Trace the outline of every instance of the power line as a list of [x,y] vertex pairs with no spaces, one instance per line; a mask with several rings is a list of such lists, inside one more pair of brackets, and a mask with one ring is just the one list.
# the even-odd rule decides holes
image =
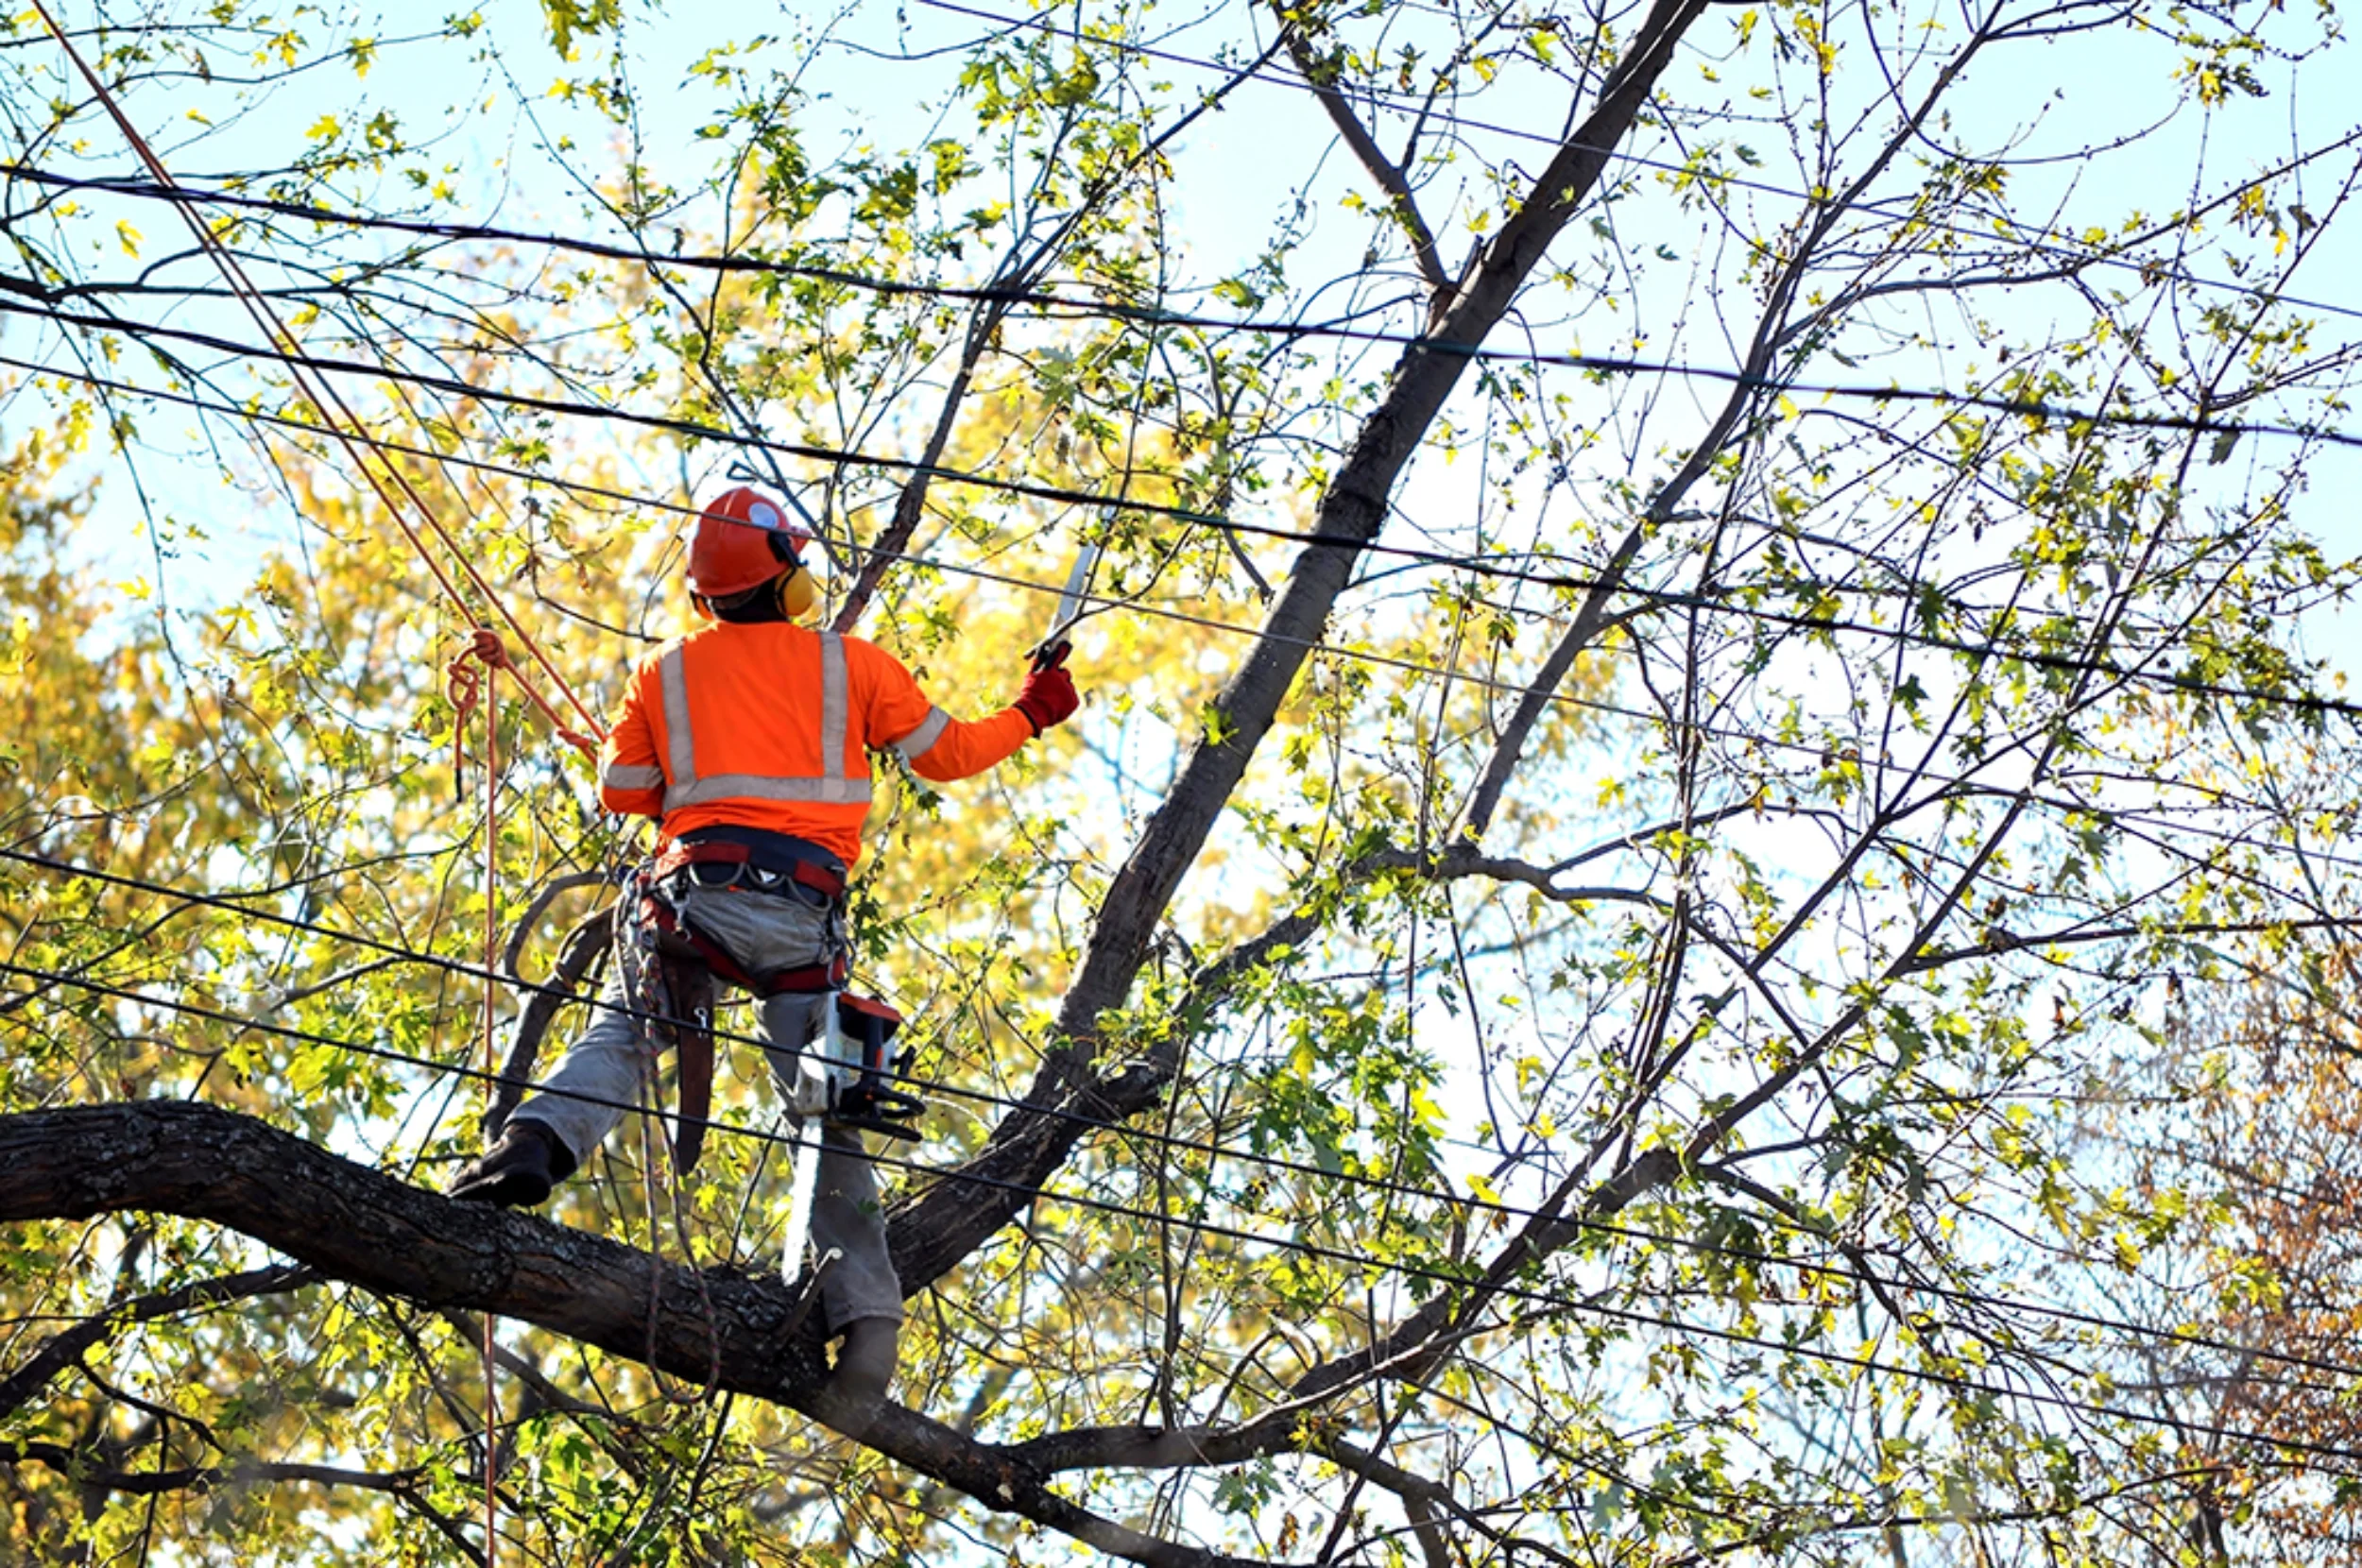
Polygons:
[[[2362,707],[2311,695],[2265,691],[2143,672],[2037,652],[2001,653],[1995,646],[1819,617],[1756,609],[1739,612],[1804,629],[1857,631],[1882,637],[1896,638],[1977,656],[2001,656],[2045,668],[2097,673],[2144,681],[2160,681],[2187,692],[2245,701],[2270,702],[2312,712],[2358,713]],[[579,249],[654,265],[666,264],[645,250],[480,227],[414,223],[340,213],[301,204],[227,195],[200,196],[174,186],[81,179],[12,165],[0,165],[20,177],[79,189],[100,189],[187,204],[197,199],[268,210],[319,221],[385,228],[448,237],[495,237]],[[1319,534],[1262,527],[1176,508],[1135,507],[1138,510],[1159,511],[1215,526],[1308,544],[1338,543],[1377,554],[1387,554],[1477,573],[1578,590],[1593,586],[1572,576],[1524,571],[1445,553],[1328,538]],[[1735,378],[1766,386],[1784,385],[1790,391],[1855,396],[1956,401],[1967,395],[1926,389],[1819,387],[1709,369],[1686,369],[1638,360],[1514,354],[1464,346],[1467,352],[1544,361],[1560,358],[1600,368],[1673,370],[1685,373]],[[1055,297],[1024,291],[949,289],[938,285],[900,284],[825,268],[791,267],[733,258],[672,258],[673,263],[794,273],[833,279],[862,286],[929,295],[1027,299],[1067,305]],[[2217,423],[2199,418],[2054,411],[2042,402],[2000,399],[1996,404],[2018,413],[2192,430],[2272,430],[2286,434],[2303,434],[2298,427]],[[1080,304],[1072,308],[1172,322],[1191,321],[1226,330],[1247,330],[1250,324],[1192,317],[1117,304]],[[831,462],[894,466],[894,460],[823,449],[801,449],[797,453]],[[488,395],[477,389],[460,390],[448,382],[403,375],[380,367],[372,373],[467,395]],[[935,468],[926,471],[953,483],[1005,486],[1011,483]],[[1718,606],[1697,596],[1634,590],[1663,604]],[[636,418],[623,411],[540,402],[537,406],[608,418]],[[110,316],[105,324],[131,332],[171,333],[168,329],[148,328]],[[1106,505],[1106,499],[1068,491],[1054,498],[1073,503]],[[258,350],[213,340],[213,346],[254,358]],[[292,366],[313,362],[275,351],[266,355]],[[1390,340],[1441,345],[1442,341],[1394,334]],[[94,319],[52,312],[54,317],[90,326]],[[1034,19],[989,18],[1010,25],[1041,25]],[[2317,432],[2322,440],[2340,441],[2350,439],[2339,433]],[[700,431],[710,438],[734,439],[734,433]],[[1251,330],[1318,332],[1349,329],[1301,328]],[[965,8],[938,4],[938,9],[963,11]],[[966,14],[987,18],[989,13],[967,9]],[[1020,493],[1042,494],[1040,487],[1028,487]],[[1388,338],[1388,334],[1360,332],[1356,335]]]
[[[1724,605],[1707,596],[1664,593],[1631,587],[1635,596],[1702,607],[1710,612],[1752,616],[1815,630],[1856,630],[1886,639],[1929,643],[1963,654],[2144,682],[2159,682],[2196,693],[2319,711],[2353,713],[2356,706],[2331,699],[2232,687],[2027,650],[2016,650],[1823,617],[1800,616],[1755,607]],[[122,389],[134,395],[182,403],[248,420],[318,433],[303,422],[219,404],[190,397],[16,360],[0,360],[33,371]],[[1287,639],[1325,656],[1402,669],[1407,672],[1522,696],[1532,689],[1362,650],[1342,649],[1306,639]],[[1520,576],[1566,588],[1597,587],[1596,581],[1532,572],[1407,546],[1358,546],[1378,554],[1391,551],[1481,574]],[[510,473],[587,493],[596,493],[679,510],[674,503],[533,474],[526,470],[380,442],[385,450],[414,452],[471,468]],[[1265,636],[1270,634],[1166,608],[1139,605],[1135,611],[1232,635]],[[1643,723],[1657,723],[1660,716],[1561,692],[1550,692],[1550,701]],[[903,556],[938,569],[1039,592],[1054,591],[1045,585],[949,562]],[[1323,535],[1268,528],[1207,517],[1207,525],[1319,543]],[[1786,741],[1700,725],[1703,734],[1807,752],[1820,751],[1813,742]],[[733,444],[745,444],[735,433],[716,432],[716,438]],[[862,454],[837,452],[830,455],[851,462]],[[1101,600],[1102,605],[1114,606],[1121,601]]]
[[603,418],[665,434],[742,448],[748,447],[830,465],[875,468],[1046,501],[1106,510],[1168,517],[1195,523],[1219,524],[1225,520],[1218,515],[1169,504],[1126,500],[1059,486],[973,473],[884,454],[788,442],[727,430],[686,418],[574,401],[474,384],[453,377],[259,348],[208,332],[0,299],[0,313],[129,336],[138,340],[162,339],[196,346],[244,359],[262,360],[307,369],[388,381],[480,402],[510,405],[539,413]]
[[[1270,639],[1341,662],[1391,669],[1520,699],[1535,693],[1539,688],[1402,657],[1228,622],[1166,606],[1086,592],[1081,597],[1093,613],[1119,610],[1223,635]],[[245,421],[310,434],[325,434],[319,427],[300,420],[105,378],[80,369],[64,369],[0,355],[0,365],[216,414]],[[662,498],[626,492],[455,453],[434,452],[380,438],[373,443],[380,452],[434,458],[444,465],[521,478],[572,492],[693,516],[695,509]],[[846,546],[851,554],[885,558],[1040,595],[1064,595],[1064,586],[994,571],[976,566],[850,541]],[[1645,724],[1659,723],[1660,715],[1556,690],[1539,693],[1552,705]],[[1696,724],[1691,727],[1705,736],[1816,756],[1825,750],[1820,744]]]
[[[692,421],[470,385],[457,380],[305,355],[310,367],[408,382],[443,393],[570,416],[615,419],[735,447],[752,446],[816,461],[926,473],[933,479],[1103,510],[1167,516],[1196,526],[1311,547],[1330,546],[1566,592],[1587,592],[1601,586],[1599,580],[1405,545],[1361,541],[1324,533],[1247,522],[1222,515],[1003,478],[860,452],[778,441]],[[2307,693],[2268,690],[2064,655],[1819,615],[1724,603],[1707,595],[1626,584],[1619,590],[1655,605],[1744,617],[1806,631],[1844,632],[2069,673],[2100,675],[2223,700],[2267,705],[2312,714],[2362,718],[2362,703]],[[252,358],[287,362],[289,356],[186,330],[38,310],[0,300],[0,311],[137,335],[160,335]],[[313,424],[0,355],[0,364],[192,406],[233,418],[332,435]],[[380,441],[381,449],[680,510],[678,504],[580,485],[508,467]],[[1528,689],[1478,674],[1426,666],[1363,651],[1327,651],[1521,696]],[[1101,607],[1122,607],[1241,636],[1268,634],[1168,609],[1101,598]],[[925,565],[1041,591],[1053,591],[1046,586],[929,559]],[[1653,721],[1652,715],[1557,694],[1560,699],[1618,716]],[[877,554],[854,540],[849,549]]]
[[[2065,1411],[2230,1440],[2259,1443],[2332,1459],[2362,1462],[2362,1452],[2294,1438],[2131,1410],[2031,1389],[2018,1388],[1692,1322],[1505,1281],[1485,1281],[1462,1271],[1397,1259],[1379,1259],[1295,1237],[1273,1237],[1197,1218],[1147,1211],[1079,1193],[1050,1194],[1021,1184],[966,1172],[941,1170],[883,1152],[868,1155],[871,1162],[928,1177],[954,1179],[1142,1222],[1453,1288],[1481,1287],[1487,1294],[1573,1314],[1939,1386],[1957,1394],[1986,1395]],[[450,1075],[496,1082],[499,1074],[254,1020],[101,981],[0,960],[0,973],[67,985],[120,1000]],[[801,1146],[798,1136],[709,1120],[709,1130],[791,1150]],[[583,1094],[567,1097],[629,1113],[645,1110],[640,1105]],[[2341,1376],[2362,1376],[2362,1369],[2340,1369]],[[2311,1391],[2335,1392],[2310,1384],[2294,1386]],[[1924,1339],[1932,1330],[1925,1325],[1916,1331]]]
[[[1161,324],[1269,335],[1325,336],[1403,346],[1438,342],[1422,334],[1347,328],[1335,324],[1276,324],[1192,315],[1111,301],[1072,301],[1042,291],[910,283],[839,268],[688,251],[659,254],[644,247],[499,226],[431,222],[346,213],[314,204],[226,192],[168,191],[141,181],[73,177],[0,162],[0,174],[57,187],[226,206],[341,226],[409,233],[422,237],[526,244],[650,265],[721,272],[761,272],[829,281],[886,294],[1029,304]],[[2033,253],[2219,292],[2361,320],[2362,309],[2198,275],[2169,263],[2144,261],[2091,245],[2061,230],[2019,228],[2017,242]],[[1243,67],[1107,36],[1057,32],[1073,43],[1234,77],[1295,93],[1321,91],[1291,66]],[[1817,200],[1811,193],[1759,178],[1695,168],[1618,146],[1589,146],[1632,166],[1794,200]],[[1467,116],[1418,97],[1362,81],[1351,90],[1373,100],[1414,98],[1421,115],[1441,124],[1554,147],[1566,144],[1559,137]],[[1891,198],[1862,202],[1858,210],[1888,217],[1906,217],[1930,230],[1989,241],[1989,228],[1891,211]],[[944,0],[919,0],[930,9],[1014,28],[1057,31],[1055,23],[1042,16],[1010,17]],[[2268,179],[2362,140],[2359,129],[2267,172]],[[1470,357],[1522,361],[1522,353],[1470,347]],[[2230,199],[2226,195],[2197,209],[2202,213]]]
[[[1791,380],[1733,368],[1613,355],[1498,349],[1425,334],[1322,323],[1257,323],[1104,300],[1073,300],[1039,290],[908,283],[830,268],[748,258],[658,255],[647,250],[521,230],[359,216],[265,198],[212,195],[123,181],[82,179],[0,163],[0,172],[81,189],[188,204],[215,203],[270,210],[317,221],[451,238],[543,245],[651,266],[811,278],[879,292],[923,298],[1027,304],[1090,317],[1292,338],[1330,338],[1395,346],[1479,361],[1555,366],[1610,375],[1658,375],[1711,382],[1750,390],[1857,401],[1941,404],[2072,425],[2148,430],[2175,434],[2283,437],[2362,449],[2362,435],[2329,427],[2187,415],[2083,408],[2034,399],[1944,388]],[[140,329],[117,317],[74,317],[54,305],[43,312],[9,305],[17,313],[176,336],[171,329]],[[988,482],[880,457],[868,461],[970,484]],[[1174,508],[1135,503],[1124,509],[1204,518]],[[393,372],[320,361],[321,367],[383,376]],[[210,346],[255,356],[258,351],[199,337]],[[475,397],[517,399],[484,387],[470,389]],[[754,443],[800,456],[798,449],[762,440]],[[442,388],[444,383],[407,372],[402,378]],[[636,420],[653,418],[618,413],[611,416]]]
[[[1087,592],[1080,596],[1093,613],[1119,610],[1223,635],[1268,639],[1326,658],[1387,668],[1522,699],[1536,689],[1487,675],[1227,622],[1164,605]],[[293,418],[117,381],[77,369],[62,369],[0,354],[0,365],[251,422],[309,434],[327,434],[320,427]],[[693,516],[697,509],[660,498],[618,490],[481,459],[436,452],[380,438],[373,443],[380,452],[433,458],[449,466],[515,477],[573,492]],[[1063,596],[1064,586],[994,571],[977,566],[852,541],[845,545],[854,554],[899,560],[907,564],[1040,595]],[[1645,723],[1656,722],[1656,715],[1554,690],[1542,694],[1552,704]],[[1763,745],[1819,754],[1820,747],[1804,742],[1765,740]],[[1733,740],[1749,737],[1699,725],[1701,732]],[[744,445],[744,438],[730,434],[726,438]]]
[[[725,270],[766,270],[890,292],[980,299],[1031,299],[1027,292],[906,284],[835,268],[762,263],[693,253],[658,255],[642,246],[629,247],[494,226],[443,224],[346,213],[310,204],[222,192],[201,194],[143,188],[140,182],[78,179],[0,162],[0,173],[59,186],[232,205],[322,222],[456,239],[479,238],[544,246],[653,264]],[[1292,66],[1228,63],[1123,39],[1062,29],[1046,15],[1009,16],[946,0],[918,0],[927,9],[978,20],[1013,31],[1023,28],[1051,34],[1073,43],[1202,70],[1298,94],[1322,91]],[[2126,271],[2254,299],[2268,295],[2279,304],[2362,320],[2362,309],[2198,275],[2168,262],[2141,260],[2091,244],[2064,231],[2012,224],[2018,244],[2048,257]],[[1405,101],[1429,122],[1552,147],[1566,145],[1564,138],[1479,118],[1439,105],[1431,95],[1393,90],[1375,80],[1353,83],[1349,91],[1371,101]],[[1761,178],[1699,169],[1616,145],[1583,145],[1631,166],[1798,201],[1821,199],[1815,194]],[[2362,140],[2358,129],[2288,161],[2193,210],[2192,217],[2222,205],[2243,191]],[[1986,241],[1990,229],[1891,210],[1895,197],[1862,202],[1857,209],[1886,217],[1904,217],[1927,230]],[[1104,307],[1146,319],[1251,332],[1285,332],[1290,329],[1223,318],[1189,318],[1144,307]],[[1424,340],[1414,334],[1356,333],[1371,341],[1408,344]]]
[[[1961,653],[2144,682],[2163,681],[2192,692],[2331,712],[2354,712],[2354,705],[2303,694],[2276,693],[2161,675],[2105,663],[1946,639],[1939,644]],[[1,365],[274,427],[317,434],[320,428],[292,418],[41,364],[0,356]],[[616,490],[510,466],[379,441],[381,451],[431,457],[457,467],[509,475],[566,490],[682,513],[691,509],[661,498]],[[1412,673],[1522,697],[1536,690],[1486,676],[1309,639],[1282,637],[1281,640],[1323,656],[1397,669]],[[1629,588],[1635,595],[1702,607],[1710,612],[1779,620],[1809,629],[1856,629],[1879,638],[1908,642],[1931,641],[1930,634],[1721,604],[1709,596]],[[874,558],[890,554],[902,561],[1036,593],[1063,592],[1063,588],[964,564],[877,549],[855,542],[850,547]],[[1120,608],[1226,635],[1273,638],[1279,635],[1147,604],[1086,595],[1102,608]],[[1554,577],[1407,547],[1376,545],[1361,547],[1376,553],[1396,551],[1479,572],[1524,576],[1579,589],[1598,587],[1596,580]],[[1555,690],[1543,694],[1552,703],[1646,724],[1659,723],[1662,716]],[[1698,733],[1771,748],[1819,754],[1823,748],[1814,742],[1783,740],[1700,724]],[[1209,519],[1210,525],[1309,541],[1322,536]],[[724,433],[723,439],[743,445],[736,433]],[[2330,857],[2335,863],[2362,865]]]
[[[1566,1223],[1592,1234],[1930,1296],[1965,1305],[2039,1316],[2062,1322],[2294,1366],[2343,1377],[2362,1377],[2362,1370],[2314,1357],[2224,1341],[2177,1329],[2163,1329],[2044,1304],[1876,1273],[1871,1270],[1806,1260],[1586,1218],[1566,1216],[1364,1173],[1349,1172],[1119,1123],[896,1070],[889,1076],[913,1088],[997,1109],[1029,1112],[1187,1155],[1293,1176],[1521,1220]],[[597,996],[583,996],[438,955],[247,905],[234,896],[197,892],[2,846],[0,857],[58,875],[118,886],[233,913],[385,954],[421,966],[623,1014],[642,1023],[671,1023],[670,1018]],[[715,1038],[800,1058],[813,1054],[715,1026]],[[1831,1236],[1783,1215],[1760,1216],[1767,1226],[1826,1244]],[[322,1045],[350,1044],[302,1031],[206,1012],[205,1016],[278,1031]],[[648,1107],[535,1086],[535,1091],[630,1111],[646,1112]],[[393,1052],[388,1059],[488,1079],[498,1076]],[[734,1124],[708,1118],[707,1127],[761,1136]],[[78,984],[72,974],[47,970],[48,979]],[[899,1161],[914,1171],[941,1175],[936,1169]]]
[[[1397,669],[1416,675],[1462,682],[1482,690],[1522,697],[1535,689],[1364,650],[1342,648],[1315,640],[1288,638],[1281,639],[1321,656]],[[0,364],[219,413],[254,423],[317,433],[316,428],[287,418],[207,401],[183,394],[159,390],[0,356]],[[559,488],[681,512],[689,509],[660,498],[642,496],[453,454],[430,454],[453,465],[547,483]],[[1161,606],[1094,598],[1097,604],[1226,635],[1259,637],[1276,635]],[[902,554],[899,559],[956,574],[1042,594],[1063,592],[1061,588],[963,564]],[[1553,704],[1646,724],[1659,723],[1662,716],[1553,690],[1544,695]],[[1775,749],[1821,756],[1822,744],[1698,724],[1693,726],[1700,734]],[[2057,667],[2140,679],[2159,678],[2108,665],[2067,661],[2061,656],[2036,656]],[[2217,694],[2259,702],[2315,703],[2332,707],[2328,701],[2217,687]],[[1699,596],[1686,596],[1708,607],[1743,615],[1754,613],[1743,607],[1720,605]],[[1970,650],[2008,660],[2024,656],[1972,644]],[[1916,634],[1866,627],[1878,636],[1912,640]],[[2362,861],[2323,855],[2323,861],[2350,867],[2362,866]],[[382,440],[379,449],[407,454],[419,450]],[[2226,839],[2219,831],[2186,826],[2182,831]],[[852,549],[875,555],[885,553],[856,543]]]
[[[1274,638],[1319,656],[1387,668],[1521,698],[1536,688],[1373,652],[1267,632],[1152,605],[1086,594],[1087,600],[1104,609],[1119,609],[1224,635]],[[317,428],[296,419],[107,379],[0,355],[0,364],[271,426],[317,434]],[[625,492],[457,454],[432,453],[381,439],[379,450],[404,454],[434,455],[449,465],[518,477],[574,492],[686,514],[693,509],[660,498]],[[979,567],[902,553],[884,552],[855,542],[850,547],[855,554],[890,554],[908,563],[1038,594],[1062,594],[1062,586],[995,572]],[[1663,716],[1554,690],[1543,695],[1554,705],[1643,724],[1658,724]],[[1819,742],[1786,740],[1700,724],[1692,726],[1700,735],[1818,757],[1826,751]],[[2037,656],[2057,667],[2150,681],[2163,678],[2103,664],[2079,664],[2058,656]],[[2217,694],[2268,704],[2310,702],[2329,705],[2331,700],[2300,698],[2218,687]],[[1709,608],[1746,616],[1754,611],[1686,595]],[[2323,854],[2322,862],[2362,869],[2362,860]],[[1866,627],[1878,636],[1912,641],[1917,634]],[[2025,656],[1971,645],[1972,650],[2007,660]],[[2186,826],[2181,830],[2207,837],[2228,838],[2220,831]]]

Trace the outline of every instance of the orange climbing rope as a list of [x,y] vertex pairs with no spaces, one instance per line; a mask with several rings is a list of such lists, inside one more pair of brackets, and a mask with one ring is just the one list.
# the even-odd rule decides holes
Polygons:
[[[230,291],[271,346],[273,353],[363,480],[368,485],[454,607],[472,622],[476,616],[457,583],[437,560],[404,508],[403,501],[443,546],[465,577],[530,656],[584,724],[580,731],[560,724],[557,710],[503,654],[499,665],[556,727],[561,738],[588,752],[595,752],[599,723],[536,640],[483,576],[401,469],[385,456],[364,423],[328,381],[308,371],[302,350],[233,255],[186,201],[174,204],[186,227],[230,285]],[[33,0],[33,8],[158,185],[174,193],[181,189],[49,9],[44,0]]]
[[[485,894],[482,1031],[488,1096],[495,1094],[499,1067],[495,1044],[499,914],[497,895],[498,797],[500,765],[497,703],[485,703],[483,745]],[[446,663],[446,690],[454,710],[454,779],[460,776],[468,720],[483,697],[488,671],[513,670],[504,644],[494,631],[477,626],[466,646]],[[488,1310],[482,1319],[481,1346],[484,1396],[484,1513],[486,1527],[485,1560],[488,1568],[497,1563],[497,1486],[501,1440],[497,1389],[497,1316]]]
[[[482,1019],[488,1096],[496,1084],[496,996],[490,977],[498,962],[498,703],[485,700],[490,676],[504,672],[567,742],[594,757],[601,730],[598,721],[436,517],[434,509],[327,379],[311,373],[300,345],[225,245],[186,202],[175,203],[182,220],[287,372],[296,389],[378,499],[458,613],[471,624],[469,645],[448,664],[446,691],[453,704],[454,752],[463,748],[466,724],[479,703],[485,707],[485,997]],[[153,149],[125,114],[107,85],[79,52],[44,0],[33,0],[34,9],[157,184],[168,192],[180,189]],[[487,1311],[483,1327],[485,1539],[486,1568],[497,1568],[497,1484],[500,1443],[496,1382],[496,1316]],[[458,567],[459,571],[533,659],[583,725],[571,728],[561,712],[514,663],[499,633],[480,622],[466,594],[431,550],[403,503]],[[396,398],[412,419],[419,417],[397,383]],[[457,490],[446,468],[443,483]]]

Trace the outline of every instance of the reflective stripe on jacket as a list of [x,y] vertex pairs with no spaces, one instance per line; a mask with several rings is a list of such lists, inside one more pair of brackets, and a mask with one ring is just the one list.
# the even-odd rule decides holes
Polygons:
[[659,817],[665,838],[704,826],[741,825],[787,833],[830,849],[849,866],[856,861],[872,787],[867,751],[892,747],[921,775],[944,782],[984,771],[1008,757],[1032,732],[1028,721],[1013,707],[977,723],[960,722],[931,704],[899,660],[860,639],[782,623],[741,624],[717,622],[656,651],[638,665],[602,752],[602,799],[610,810]]

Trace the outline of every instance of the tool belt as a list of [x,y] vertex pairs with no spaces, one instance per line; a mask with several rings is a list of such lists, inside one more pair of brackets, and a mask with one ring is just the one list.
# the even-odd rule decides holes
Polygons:
[[809,890],[832,906],[841,906],[846,893],[845,867],[824,850],[782,835],[741,829],[712,829],[729,837],[686,836],[662,851],[652,863],[644,912],[659,934],[659,952],[675,958],[698,961],[722,979],[762,996],[818,993],[841,988],[849,969],[841,938],[830,945],[836,949],[821,963],[759,974],[749,972],[677,913],[678,896],[689,887],[710,891],[732,889],[779,895],[791,889]]
[[[716,977],[758,996],[837,994],[820,1031],[820,1045],[849,1035],[870,1048],[859,1052],[858,1081],[832,1097],[830,1119],[915,1138],[916,1133],[894,1120],[916,1116],[920,1102],[887,1087],[885,1044],[899,1017],[881,1004],[844,994],[850,966],[841,926],[847,870],[837,858],[815,845],[776,832],[724,827],[687,833],[634,873],[625,902],[631,913],[618,938],[631,944],[642,990],[655,992],[645,981],[660,978],[663,1004],[649,1008],[653,994],[638,997],[643,1011],[663,1014],[678,1054],[678,1119],[672,1148],[676,1170],[685,1173],[694,1167],[710,1106],[713,1070],[713,987]],[[818,963],[764,972],[749,971],[680,912],[686,892],[734,890],[817,900],[830,907],[830,955]],[[846,1031],[835,1017],[848,1002],[884,1015]]]

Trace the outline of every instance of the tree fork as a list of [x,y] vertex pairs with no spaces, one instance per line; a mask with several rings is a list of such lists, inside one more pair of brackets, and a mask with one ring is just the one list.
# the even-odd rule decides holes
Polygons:
[[1366,422],[1316,513],[1316,542],[1303,551],[1250,654],[1215,704],[1221,729],[1196,745],[1104,896],[1088,951],[1054,1023],[1053,1048],[1023,1099],[968,1165],[897,1208],[892,1226],[895,1263],[909,1293],[927,1287],[963,1260],[1015,1214],[1081,1140],[1087,1117],[1107,1122],[1138,1113],[1161,1093],[1171,1072],[1124,1073],[1119,1096],[1091,1068],[1102,1044],[1098,1019],[1128,995],[1172,898],[1237,788],[1313,646],[1318,643],[1361,549],[1377,537],[1395,482],[1470,362],[1470,352],[1506,315],[1524,281],[1597,184],[1613,150],[1632,128],[1679,40],[1705,8],[1705,0],[1660,0],[1595,109],[1566,140],[1445,309],[1433,336],[1410,343],[1396,362],[1388,396]]

